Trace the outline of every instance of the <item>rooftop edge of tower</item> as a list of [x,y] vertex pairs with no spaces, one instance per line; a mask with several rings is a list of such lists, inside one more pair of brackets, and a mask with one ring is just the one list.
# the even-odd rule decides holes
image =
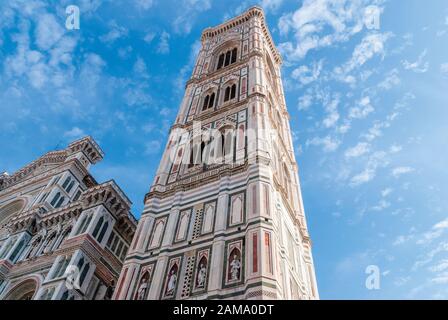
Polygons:
[[201,42],[208,38],[213,37],[228,30],[241,24],[248,20],[253,16],[257,16],[261,18],[263,32],[268,42],[268,44],[277,63],[280,64],[282,63],[282,58],[280,53],[276,47],[273,40],[270,32],[267,26],[265,19],[265,15],[262,7],[258,6],[252,6],[243,13],[223,23],[213,27],[209,27],[203,30],[201,37]]

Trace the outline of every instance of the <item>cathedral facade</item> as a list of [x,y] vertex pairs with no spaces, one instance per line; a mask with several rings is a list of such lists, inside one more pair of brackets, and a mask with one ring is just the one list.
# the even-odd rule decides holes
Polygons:
[[202,45],[191,77],[186,84],[185,93],[153,183],[145,198],[145,205],[132,243],[129,249],[113,298],[142,300],[153,299],[318,299],[318,294],[311,249],[300,189],[300,185],[280,73],[281,57],[273,42],[262,9],[254,6],[241,15],[215,27],[203,30],[201,39]]
[[111,298],[115,287],[129,246],[137,226],[137,222],[130,212],[131,202],[113,180],[98,184],[89,172],[90,166],[102,160],[104,155],[102,150],[92,138],[86,137],[72,143],[62,150],[49,152],[11,175],[4,173],[0,176],[0,300],[102,300]]

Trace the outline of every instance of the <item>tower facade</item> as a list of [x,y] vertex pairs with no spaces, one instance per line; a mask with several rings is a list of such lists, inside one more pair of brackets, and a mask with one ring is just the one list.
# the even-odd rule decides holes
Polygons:
[[111,299],[127,251],[137,226],[137,222],[130,212],[130,201],[113,180],[98,184],[89,172],[90,166],[102,160],[104,155],[97,143],[89,136],[70,143],[65,149],[49,152],[11,175],[4,173],[0,175],[0,300],[96,300]]
[[185,94],[152,185],[145,198],[145,205],[114,294],[115,299],[318,299],[310,239],[306,224],[299,182],[280,73],[281,57],[274,44],[266,24],[263,11],[256,6],[241,15],[213,28],[205,29],[202,34],[202,45],[191,77],[186,84]]

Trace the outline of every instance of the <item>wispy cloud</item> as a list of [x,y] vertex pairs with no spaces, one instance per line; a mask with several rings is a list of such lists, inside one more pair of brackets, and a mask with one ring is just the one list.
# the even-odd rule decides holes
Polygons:
[[415,169],[411,167],[407,166],[400,166],[402,167],[397,167],[392,169],[391,174],[396,178],[397,178],[405,174],[411,173],[411,172],[415,171]]
[[427,50],[425,49],[419,56],[417,60],[414,62],[409,62],[408,60],[404,60],[403,59],[402,64],[405,70],[409,70],[414,72],[417,73],[424,73],[428,71],[429,67],[429,62],[424,60],[427,54]]
[[300,8],[292,12],[285,14],[280,18],[278,25],[281,34],[285,36],[292,32],[294,36],[294,41],[288,41],[284,42],[279,45],[281,51],[291,60],[298,60],[303,58],[310,50],[327,47],[339,42],[345,42],[363,29],[364,25],[365,10],[371,1],[323,0],[304,0]]
[[341,142],[337,139],[334,138],[330,136],[327,136],[322,138],[320,137],[315,137],[306,141],[306,145],[321,146],[323,151],[326,152],[332,152],[338,149],[339,146]]
[[170,35],[168,32],[165,31],[164,30],[160,36],[159,42],[157,48],[157,52],[161,54],[168,54],[170,51],[170,47],[169,43]]
[[365,142],[360,142],[355,146],[346,150],[345,153],[345,157],[348,158],[356,158],[361,156],[369,152],[370,150],[370,144]]

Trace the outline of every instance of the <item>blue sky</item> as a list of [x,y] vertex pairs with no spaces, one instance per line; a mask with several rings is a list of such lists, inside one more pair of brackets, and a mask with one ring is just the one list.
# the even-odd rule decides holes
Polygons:
[[[418,0],[398,1],[367,0],[347,1],[343,0],[289,1],[285,0],[237,1],[188,0],[174,1],[142,0],[12,1],[0,2],[0,170],[13,172],[47,151],[63,147],[72,140],[84,135],[92,135],[106,152],[106,158],[92,170],[98,181],[114,178],[132,199],[134,214],[138,216],[164,146],[169,126],[173,122],[200,43],[201,29],[218,24],[257,3],[264,7],[273,37],[283,56],[283,79],[299,167],[306,213],[312,240],[319,290],[322,298],[346,299],[411,298],[448,298],[448,190],[447,185],[448,139],[447,130],[448,108],[448,4],[442,0],[422,1]],[[81,30],[65,30],[65,6],[77,4],[81,11]],[[365,268],[370,265],[377,265],[381,273],[380,290],[367,290]],[[366,28],[363,18],[366,7],[373,5],[381,9],[379,29]]]

